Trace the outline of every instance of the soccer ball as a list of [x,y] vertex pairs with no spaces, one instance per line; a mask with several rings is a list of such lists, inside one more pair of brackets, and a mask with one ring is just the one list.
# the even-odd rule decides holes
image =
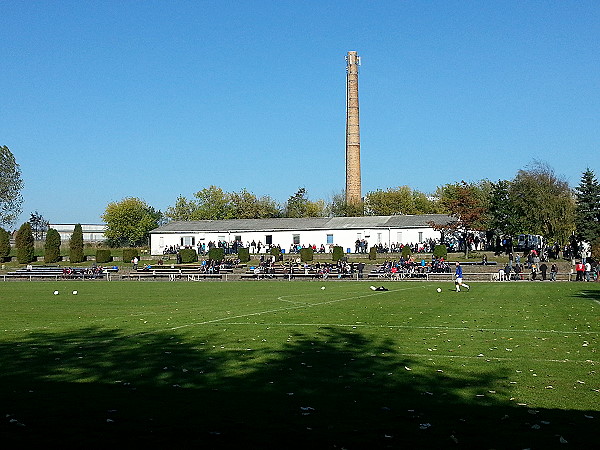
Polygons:
[[77,289],[76,291],[75,289],[72,293],[73,295],[77,295],[78,293]]
[[442,292],[442,289],[441,288],[437,288],[437,292],[440,293]]
[[322,285],[321,290],[325,290],[325,286],[323,286]]
[[54,295],[59,295],[59,291],[57,290],[55,290],[54,293]]

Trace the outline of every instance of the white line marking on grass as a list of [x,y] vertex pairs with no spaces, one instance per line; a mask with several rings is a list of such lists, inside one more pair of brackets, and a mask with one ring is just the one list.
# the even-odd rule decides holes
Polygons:
[[599,334],[600,332],[590,331],[572,331],[550,330],[528,329],[505,329],[483,328],[454,327],[440,326],[422,326],[400,325],[385,325],[363,324],[346,324],[324,323],[266,323],[230,322],[224,322],[228,325],[245,325],[278,326],[283,327],[287,326],[308,327],[330,327],[353,328],[373,328],[380,329],[384,328],[391,329],[410,329],[464,331],[475,332],[479,331],[484,332],[518,332],[541,333],[568,334]]
[[583,291],[581,291],[581,294],[589,298],[594,302],[598,304],[600,304],[600,301],[592,298],[591,297],[590,295]]
[[567,363],[582,363],[595,364],[597,361],[589,360],[554,359],[540,359],[527,357],[519,358],[495,357],[486,357],[462,355],[444,355],[427,353],[429,354],[421,354],[399,353],[398,356],[413,357],[431,359],[435,358],[458,359],[488,360],[501,361],[521,361],[523,360],[535,362]]
[[[362,295],[348,297],[332,300],[314,303],[308,303],[294,304],[294,306],[285,307],[234,316],[225,317],[199,322],[195,322],[175,327],[144,332],[133,334],[136,336],[141,336],[154,333],[177,330],[194,326],[205,325],[221,322],[234,319],[239,319],[247,317],[251,317],[298,309],[328,305],[345,301],[370,297],[375,295],[379,295],[394,292],[423,288],[421,285],[416,287],[397,289],[393,290],[374,292]],[[284,296],[279,296],[277,300],[284,301]]]

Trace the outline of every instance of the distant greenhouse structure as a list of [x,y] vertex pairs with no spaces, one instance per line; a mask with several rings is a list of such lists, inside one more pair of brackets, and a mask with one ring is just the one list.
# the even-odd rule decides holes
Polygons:
[[[84,242],[101,242],[106,240],[105,233],[107,227],[106,224],[81,224]],[[76,224],[49,224],[49,227],[57,230],[60,236],[62,242],[66,242],[70,239]]]

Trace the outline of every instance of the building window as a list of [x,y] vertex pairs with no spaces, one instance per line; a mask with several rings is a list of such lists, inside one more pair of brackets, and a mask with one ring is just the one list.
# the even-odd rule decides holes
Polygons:
[[327,234],[327,244],[332,244],[334,243],[333,234]]
[[272,235],[265,235],[265,244],[268,245],[272,245],[273,239],[272,240]]
[[300,243],[300,234],[293,234],[293,244],[295,245],[299,245]]
[[237,242],[241,242],[242,240],[241,235],[236,235],[234,240]]
[[423,232],[418,232],[418,242],[421,243],[423,242]]
[[402,239],[402,232],[397,232],[397,243],[399,243],[399,244],[403,242]]
[[195,237],[193,236],[182,236],[180,240],[182,248],[183,247],[187,247],[194,246],[195,244]]

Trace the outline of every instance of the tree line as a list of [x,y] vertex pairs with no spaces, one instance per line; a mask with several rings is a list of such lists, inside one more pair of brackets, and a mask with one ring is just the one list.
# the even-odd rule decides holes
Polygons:
[[[462,181],[437,187],[435,193],[427,194],[405,185],[366,193],[360,205],[347,205],[344,192],[334,194],[330,201],[309,199],[307,188],[301,187],[282,204],[267,195],[260,197],[244,189],[238,192],[228,192],[214,185],[201,189],[188,198],[181,195],[163,212],[153,207],[140,198],[131,197],[109,203],[101,217],[107,226],[106,237],[110,246],[133,247],[147,244],[148,232],[169,221],[319,217],[376,215],[447,214],[456,219],[450,227],[456,231],[485,230],[497,236],[515,236],[519,234],[543,235],[548,242],[565,245],[573,238],[600,246],[600,186],[592,169],[586,168],[579,185],[574,189],[547,164],[535,162],[518,172],[513,179],[493,181],[485,179],[473,182]],[[0,146],[0,225],[12,225],[21,213],[23,183],[20,168],[7,146]],[[36,210],[28,222],[35,239],[43,240],[49,224]]]

